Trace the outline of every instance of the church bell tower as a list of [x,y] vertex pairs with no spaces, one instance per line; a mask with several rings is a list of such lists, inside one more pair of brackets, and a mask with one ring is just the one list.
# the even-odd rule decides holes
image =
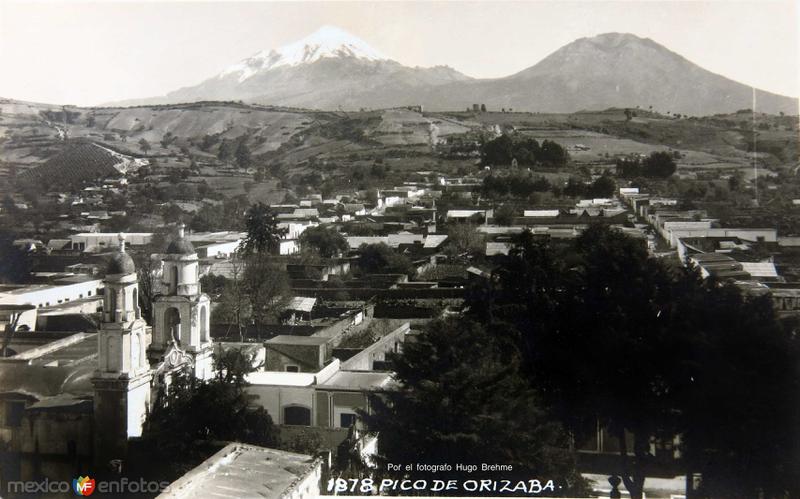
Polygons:
[[110,460],[123,458],[127,451],[128,438],[141,436],[143,425],[149,409],[151,376],[146,354],[147,345],[146,322],[142,319],[138,301],[138,282],[134,262],[126,251],[124,235],[119,234],[119,250],[110,259],[106,271],[102,320],[98,335],[98,365],[92,380],[94,387],[94,411],[96,424],[95,439],[95,457],[98,463],[104,463]]
[[164,255],[160,287],[162,292],[155,298],[153,306],[153,338],[148,354],[151,362],[155,364],[162,362],[170,349],[185,353],[193,359],[193,371],[196,378],[207,379],[213,375],[212,356],[213,345],[210,333],[210,298],[202,292],[199,280],[199,260],[193,245],[185,236],[183,224],[179,224],[177,236],[169,244]]

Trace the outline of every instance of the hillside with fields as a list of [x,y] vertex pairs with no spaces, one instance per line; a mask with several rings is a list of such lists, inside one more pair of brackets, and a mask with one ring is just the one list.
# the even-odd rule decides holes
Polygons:
[[[620,159],[643,157],[655,151],[668,151],[678,165],[674,179],[664,184],[664,193],[684,191],[699,181],[707,198],[724,187],[707,184],[733,176],[747,180],[755,175],[754,160],[759,166],[759,177],[796,174],[798,163],[798,117],[754,113],[750,110],[698,118],[675,114],[668,115],[634,107],[564,114],[507,112],[422,112],[415,107],[356,112],[326,112],[222,102],[124,108],[69,108],[5,100],[0,103],[0,176],[6,179],[3,195],[22,193],[27,201],[43,202],[45,192],[76,191],[107,178],[127,178],[129,202],[116,202],[140,213],[139,222],[154,225],[179,218],[188,220],[232,202],[291,202],[314,192],[326,197],[347,192],[365,192],[411,181],[430,181],[432,177],[473,175],[479,179],[510,165],[481,163],[481,145],[501,135],[559,144],[569,155],[564,166],[534,165],[531,170],[556,192],[574,178],[589,182],[604,172],[614,172]],[[213,228],[216,222],[204,221],[198,227]],[[542,201],[552,194],[536,193]]]

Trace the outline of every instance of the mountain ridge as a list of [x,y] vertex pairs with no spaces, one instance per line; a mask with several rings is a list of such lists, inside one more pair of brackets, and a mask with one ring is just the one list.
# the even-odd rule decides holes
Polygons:
[[196,85],[180,88],[161,97],[124,101],[115,105],[166,104],[207,100],[239,100],[261,104],[290,106],[324,110],[376,108],[418,105],[437,111],[463,109],[477,103],[492,107],[543,112],[573,112],[583,109],[603,109],[611,107],[643,107],[683,114],[700,115],[722,113],[753,107],[753,95],[758,111],[798,113],[798,99],[756,89],[707,70],[653,40],[628,33],[607,33],[578,39],[557,49],[532,66],[505,77],[482,79],[472,78],[448,66],[426,68],[405,66],[369,46],[366,42],[338,28],[326,26],[305,38],[277,49],[258,52]]

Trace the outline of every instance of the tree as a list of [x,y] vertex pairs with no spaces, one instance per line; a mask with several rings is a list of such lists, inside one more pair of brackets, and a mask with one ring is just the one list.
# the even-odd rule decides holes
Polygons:
[[[665,397],[658,391],[659,381],[672,366],[664,364],[661,338],[666,333],[659,311],[668,305],[671,298],[664,269],[649,258],[643,245],[619,232],[600,226],[590,226],[575,242],[569,253],[569,261],[556,257],[548,244],[536,241],[530,233],[523,233],[497,273],[497,281],[490,293],[474,291],[469,301],[472,310],[490,324],[492,330],[505,330],[518,337],[532,385],[538,387],[565,425],[580,439],[588,423],[599,420],[619,442],[621,449],[618,464],[619,473],[632,497],[641,497],[650,438],[665,430]],[[633,434],[633,459],[627,453],[627,434]]]
[[621,158],[616,161],[617,174],[624,178],[635,178],[641,176],[649,178],[666,178],[672,175],[676,171],[677,167],[674,160],[676,156],[667,151],[652,152],[648,157],[640,161],[638,157]]
[[578,178],[571,176],[568,180],[566,185],[563,190],[563,194],[567,196],[574,197],[582,197],[586,194],[587,190],[587,186],[583,181]]
[[173,135],[172,132],[167,131],[163,136],[160,142],[162,146],[162,147],[166,149],[168,147],[176,140],[177,140],[177,136]]
[[380,273],[396,273],[412,275],[416,272],[410,260],[404,255],[397,253],[384,243],[377,243],[375,244],[363,244],[359,249],[360,255],[359,262],[359,266],[362,271],[369,274]]
[[[556,489],[555,494],[581,493],[583,482],[576,470],[573,456],[568,449],[567,434],[547,416],[536,396],[520,372],[518,359],[478,323],[460,318],[432,322],[414,341],[405,343],[401,354],[389,354],[398,388],[372,397],[370,414],[359,414],[369,429],[379,434],[378,451],[379,469],[386,470],[386,463],[467,463],[494,462],[512,464],[513,472],[503,474],[504,479],[527,476],[534,471],[538,475],[552,477],[562,489]],[[457,471],[437,473],[437,478],[450,479],[465,475]],[[485,477],[487,472],[469,473],[469,479]],[[416,477],[423,473],[402,471],[402,477]]]
[[744,184],[744,177],[741,171],[737,171],[728,178],[728,186],[729,190],[733,192],[737,192],[741,190]]
[[621,177],[631,179],[639,177],[643,175],[641,162],[638,157],[631,157],[627,158],[620,158],[616,160],[616,172]]
[[481,150],[482,164],[505,165],[511,165],[516,158],[518,165],[525,166],[534,166],[537,162],[541,161],[542,154],[540,145],[534,138],[517,135],[512,136],[503,134],[496,138],[488,141],[481,145]]
[[235,152],[236,163],[238,167],[244,169],[249,167],[252,163],[251,153],[249,148],[246,143],[246,137],[242,137],[238,142]]
[[285,445],[281,446],[282,450],[303,454],[312,455],[317,455],[320,451],[320,450],[325,448],[325,444],[320,434],[312,429],[301,429],[288,440]]
[[[703,472],[705,492],[724,497],[776,496],[799,489],[793,470],[798,464],[798,447],[788,451],[784,442],[799,442],[798,428],[791,422],[797,418],[800,356],[797,337],[778,326],[768,298],[755,303],[743,298],[737,288],[702,280],[693,269],[674,272],[649,255],[641,242],[604,226],[591,226],[559,257],[547,243],[536,241],[531,233],[523,233],[490,282],[471,290],[467,302],[473,315],[495,331],[506,331],[525,355],[524,365],[533,386],[540,390],[561,421],[580,439],[586,424],[598,421],[619,441],[618,471],[632,497],[642,497],[646,468],[653,458],[648,451],[653,438],[668,440],[683,435],[686,469]],[[633,457],[627,454],[632,443]]]
[[467,254],[478,255],[484,254],[485,250],[485,238],[483,234],[477,231],[477,227],[469,223],[450,223],[447,228],[448,238],[448,246],[455,255]]
[[486,105],[485,104],[481,104],[480,108],[482,113],[487,111]]
[[225,278],[223,286],[220,292],[217,305],[212,311],[211,320],[213,324],[225,324],[236,327],[240,342],[245,341],[246,326],[250,323],[252,315],[252,305],[250,301],[249,292],[244,281],[244,263],[239,255],[235,253],[230,257],[230,278]]
[[608,175],[602,175],[594,181],[590,186],[587,193],[591,198],[608,198],[612,196],[616,189],[616,184],[612,178]]
[[672,175],[676,171],[677,167],[671,154],[665,150],[651,153],[648,157],[643,160],[642,165],[643,173],[646,177],[657,178],[666,178]]
[[273,211],[268,206],[260,202],[251,206],[246,213],[245,226],[247,234],[242,243],[242,251],[246,256],[257,252],[262,253],[277,252],[282,238],[289,230],[285,228],[278,227],[278,222]]
[[344,236],[334,228],[321,226],[307,228],[300,236],[299,240],[301,247],[313,249],[321,256],[325,258],[330,258],[341,254],[350,248]]
[[494,209],[494,220],[496,224],[503,226],[509,226],[513,225],[514,218],[520,211],[514,206],[510,204],[504,204]]
[[223,139],[219,147],[218,151],[217,156],[220,161],[227,162],[234,158],[236,149],[233,142],[227,139]]
[[10,350],[9,347],[17,331],[19,320],[22,314],[20,313],[14,315],[12,311],[11,315],[14,319],[7,323],[6,323],[4,327],[2,343],[0,346],[0,359],[14,355],[13,350]]
[[147,422],[143,438],[153,451],[153,457],[163,462],[173,464],[177,455],[184,461],[200,460],[206,456],[198,455],[197,441],[235,441],[261,446],[274,447],[278,441],[278,432],[264,407],[252,405],[246,389],[245,375],[255,370],[255,356],[238,349],[230,349],[214,355],[215,376],[210,380],[198,380],[188,370],[174,376],[168,391],[157,400]]
[[700,497],[752,498],[796,497],[800,495],[800,430],[796,424],[800,415],[800,348],[797,323],[783,323],[778,320],[769,295],[748,298],[734,285],[721,286],[713,280],[684,286],[681,315],[686,321],[683,327],[692,333],[692,361],[679,364],[685,372],[684,383],[678,387],[684,459],[687,471],[701,473]]
[[550,140],[544,140],[541,145],[540,162],[553,166],[560,167],[566,165],[569,158],[567,151],[559,144]]
[[282,269],[270,261],[268,256],[264,254],[253,254],[246,259],[243,277],[243,282],[250,304],[251,317],[254,325],[258,331],[266,324],[275,323],[291,298],[291,291],[287,273]]
[[162,252],[165,246],[166,241],[163,233],[155,232],[149,244],[132,253],[137,272],[139,304],[142,316],[152,324],[152,318],[153,302],[156,295],[160,292],[157,274],[160,269],[160,264],[151,256],[155,253]]
[[141,150],[146,154],[152,148],[150,144],[145,138],[141,138],[138,143]]
[[30,272],[32,267],[32,263],[27,253],[13,244],[14,236],[8,232],[4,232],[0,234],[0,283],[15,284],[26,283],[30,277]]
[[192,218],[188,225],[192,230],[199,231],[226,230],[241,230],[243,228],[243,214],[251,203],[244,195],[229,199],[225,199],[221,205],[204,204],[196,214]]

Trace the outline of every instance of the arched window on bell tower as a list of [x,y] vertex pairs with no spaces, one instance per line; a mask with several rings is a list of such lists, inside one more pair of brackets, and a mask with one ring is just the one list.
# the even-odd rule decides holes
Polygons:
[[178,283],[178,273],[179,273],[177,265],[171,265],[169,272],[169,293],[174,295],[177,291]]
[[141,310],[139,300],[138,286],[133,288],[132,295],[132,302],[133,308],[135,312],[135,318],[137,319],[141,318]]
[[116,290],[112,288],[108,288],[108,307],[107,316],[109,322],[116,322],[117,298]]
[[208,328],[207,324],[208,320],[208,316],[207,311],[205,306],[201,306],[199,313],[200,338],[201,342],[209,342],[208,332]]
[[179,347],[181,344],[181,319],[179,310],[174,307],[169,307],[164,313],[164,324],[165,330],[168,334],[168,338],[175,342]]

